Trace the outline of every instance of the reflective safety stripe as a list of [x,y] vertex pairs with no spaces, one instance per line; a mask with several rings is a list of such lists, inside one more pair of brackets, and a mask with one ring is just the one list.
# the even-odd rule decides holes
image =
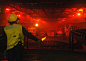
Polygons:
[[6,27],[6,31],[7,30],[15,28],[20,28],[20,25],[13,25],[15,26],[10,26]]

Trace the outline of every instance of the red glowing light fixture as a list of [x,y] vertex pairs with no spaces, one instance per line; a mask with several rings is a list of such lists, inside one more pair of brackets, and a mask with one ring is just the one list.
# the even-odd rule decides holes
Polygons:
[[59,31],[56,33],[61,34],[62,34],[62,31]]
[[20,15],[16,15],[19,17],[20,17]]
[[73,14],[73,16],[74,16],[74,15]]
[[38,24],[35,25],[38,26]]
[[83,11],[83,9],[79,9],[79,11]]
[[81,15],[79,12],[78,15]]
[[20,15],[19,16],[20,18]]
[[8,11],[11,9],[7,8],[5,9]]
[[5,12],[9,12],[10,10],[11,9],[7,8],[6,7]]

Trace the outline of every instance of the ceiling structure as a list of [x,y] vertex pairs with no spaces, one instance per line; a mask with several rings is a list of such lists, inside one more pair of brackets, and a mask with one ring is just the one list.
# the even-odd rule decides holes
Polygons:
[[76,0],[72,1],[74,0],[67,1],[63,0],[57,1],[59,0],[2,0],[4,1],[1,0],[1,5],[5,5],[16,9],[29,15],[33,18],[37,18],[50,20],[54,21],[52,20],[57,20],[61,18],[66,18],[70,16],[76,14],[74,13],[78,12],[79,9],[82,8],[84,13],[86,13],[86,1],[80,0],[82,1],[76,1],[78,0],[74,1]]

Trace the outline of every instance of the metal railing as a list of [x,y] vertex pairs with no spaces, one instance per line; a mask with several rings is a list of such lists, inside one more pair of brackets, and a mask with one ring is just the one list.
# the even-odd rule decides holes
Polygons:
[[73,39],[76,39],[78,43],[79,41],[80,44],[84,44],[85,46],[86,42],[86,29],[78,29],[70,31],[69,36],[69,50],[75,51],[74,50],[74,42],[75,40]]

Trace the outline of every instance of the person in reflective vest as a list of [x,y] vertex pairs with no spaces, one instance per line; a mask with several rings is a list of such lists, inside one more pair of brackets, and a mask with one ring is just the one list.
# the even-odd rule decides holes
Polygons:
[[2,38],[3,44],[7,45],[5,46],[5,50],[7,50],[8,54],[8,61],[14,61],[14,57],[16,57],[16,61],[22,61],[23,56],[23,52],[24,40],[24,35],[33,40],[37,42],[38,43],[42,41],[43,40],[39,39],[26,30],[22,25],[18,24],[19,23],[19,19],[16,14],[11,14],[10,16],[9,14],[8,22],[11,24],[5,27],[4,26],[3,36],[3,40]]

